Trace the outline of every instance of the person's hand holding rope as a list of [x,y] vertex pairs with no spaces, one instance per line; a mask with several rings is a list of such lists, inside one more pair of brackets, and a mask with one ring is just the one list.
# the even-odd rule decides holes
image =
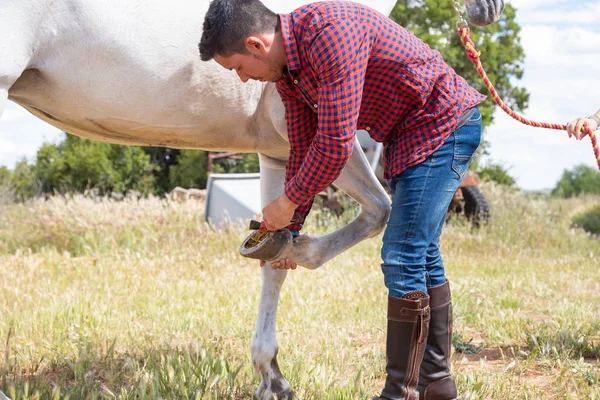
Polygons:
[[588,133],[585,131],[584,126],[589,128],[593,131],[596,131],[600,126],[600,109],[594,114],[583,117],[578,118],[567,124],[567,129],[569,138],[574,137],[578,140],[580,140],[585,137]]
[[[470,30],[463,18],[457,23],[458,32],[468,57],[472,62],[497,105],[510,116],[520,122],[527,125],[541,128],[561,130],[567,130],[570,136],[574,136],[579,139],[589,135],[598,167],[600,170],[600,146],[595,131],[600,123],[600,110],[582,121],[577,120],[574,125],[569,124],[570,128],[566,125],[562,125],[554,123],[549,123],[530,120],[518,114],[505,104],[489,79],[481,63],[480,54],[477,50],[470,36]],[[591,124],[587,124],[586,120],[590,120]],[[459,9],[455,6],[460,15]]]

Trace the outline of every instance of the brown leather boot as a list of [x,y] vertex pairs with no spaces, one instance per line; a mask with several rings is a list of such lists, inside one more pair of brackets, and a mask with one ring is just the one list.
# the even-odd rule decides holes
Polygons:
[[427,344],[421,366],[418,386],[419,400],[454,400],[458,398],[457,387],[450,371],[450,356],[452,340],[452,306],[449,282],[446,283],[428,290],[430,296],[431,318]]
[[384,388],[381,395],[373,400],[418,400],[419,395],[417,389],[420,367],[428,335],[428,329],[430,316],[429,297],[421,291],[413,291],[399,298],[388,296],[388,321],[386,351],[387,364],[386,368],[387,376]]

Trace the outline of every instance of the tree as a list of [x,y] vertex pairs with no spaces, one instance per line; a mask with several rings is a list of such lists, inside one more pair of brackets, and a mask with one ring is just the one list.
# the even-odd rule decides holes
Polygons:
[[182,150],[162,147],[149,147],[143,147],[144,152],[150,156],[150,163],[157,167],[154,172],[155,184],[155,193],[161,195],[170,192],[176,185],[171,182],[171,174],[170,170],[171,166],[177,165],[179,155]]
[[179,186],[186,188],[198,188],[202,189],[206,187],[207,179],[207,152],[194,150],[181,150],[177,158],[177,163],[171,166],[169,172],[169,178],[172,187]]
[[16,199],[21,201],[29,199],[38,195],[41,193],[41,187],[35,173],[35,167],[29,164],[25,158],[22,158],[16,165],[14,170],[11,175],[10,185],[14,191]]
[[568,198],[584,194],[600,194],[600,173],[595,168],[584,165],[579,165],[570,170],[565,170],[560,180],[552,193],[553,194],[561,197]]
[[144,193],[154,193],[154,178],[153,173],[156,167],[150,163],[150,156],[139,147],[115,145],[81,138],[67,134],[63,142],[56,144],[44,144],[38,151],[34,172],[42,192],[47,193],[83,192],[87,189],[96,188],[102,195],[113,191],[122,193],[130,190],[134,190]]
[[[490,95],[467,55],[457,34],[456,23],[457,19],[452,0],[398,0],[391,14],[391,18],[406,28],[433,48],[439,51],[449,65],[471,85],[483,94]],[[520,26],[515,22],[516,10],[511,4],[506,4],[505,10],[498,23],[483,27],[476,27],[471,30],[471,38],[482,53],[482,62],[490,80],[507,105],[519,111],[526,110],[530,96],[524,88],[514,86],[513,82],[523,76],[524,51],[520,43]],[[484,128],[491,124],[496,106],[493,99],[489,98],[479,106],[482,114]],[[481,147],[481,152],[486,153],[485,140]],[[478,163],[475,159],[471,169],[477,169]]]
[[[197,150],[181,150],[174,164],[170,166],[169,174],[169,178],[171,189],[176,186],[180,186],[186,188],[194,188],[205,189],[208,178],[208,152]],[[240,154],[235,157],[222,158],[214,160],[214,173],[236,173],[259,172],[259,162],[257,154]]]
[[11,172],[6,166],[0,166],[0,186],[4,186],[10,184]]
[[227,158],[216,160],[214,167],[216,173],[244,173],[259,172],[259,159],[257,154],[254,153],[250,154],[240,154],[238,157],[240,158]]
[[70,181],[67,175],[67,171],[68,167],[65,161],[64,153],[65,149],[65,142],[58,144],[43,144],[37,152],[36,162],[35,166],[36,174],[40,182],[42,192],[47,193],[60,192],[69,191]]
[[515,179],[509,174],[507,169],[501,165],[492,163],[489,163],[478,170],[479,175],[481,179],[488,181],[496,182],[496,183],[510,187],[513,187],[516,183]]
[[111,145],[109,154],[109,158],[112,162],[114,185],[111,190],[121,193],[124,193],[130,190],[134,190],[143,193],[154,193],[155,189],[155,179],[154,172],[158,168],[150,163],[150,156],[144,152],[142,148],[138,147],[117,145]]
[[11,184],[12,172],[5,166],[0,166],[0,206],[5,204],[9,204],[13,202],[15,198],[14,194],[14,190]]

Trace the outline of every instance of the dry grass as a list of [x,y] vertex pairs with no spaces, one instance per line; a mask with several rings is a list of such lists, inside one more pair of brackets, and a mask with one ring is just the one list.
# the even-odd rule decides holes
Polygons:
[[[216,232],[203,222],[203,204],[194,202],[180,204],[154,199],[118,202],[77,197],[3,206],[0,213],[0,350],[6,350],[0,360],[0,388],[14,399],[132,399],[251,398],[258,381],[251,368],[249,349],[256,315],[260,281],[258,264],[241,258],[236,250],[247,233],[240,225]],[[599,197],[568,200],[535,200],[491,186],[483,188],[493,207],[493,224],[474,232],[462,221],[453,221],[444,232],[443,249],[455,300],[455,349],[453,365],[463,399],[600,399],[600,273],[599,268],[600,242],[571,227],[572,215],[599,204]],[[283,289],[278,321],[281,368],[301,399],[365,399],[379,391],[384,375],[385,291],[379,265],[380,238],[363,242],[317,271],[298,270],[290,273]],[[323,213],[313,215],[306,231],[330,230],[343,222]],[[478,355],[467,353],[480,347]]]

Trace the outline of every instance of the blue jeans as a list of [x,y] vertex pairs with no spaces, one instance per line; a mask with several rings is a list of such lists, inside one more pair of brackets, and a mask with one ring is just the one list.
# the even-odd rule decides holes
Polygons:
[[427,293],[427,288],[438,286],[445,283],[446,279],[439,242],[449,204],[465,173],[480,142],[481,136],[481,115],[478,109],[463,126],[452,133],[441,147],[423,162],[408,169],[388,181],[392,197],[392,210],[383,238],[382,255],[384,280],[390,296],[399,297],[409,292],[417,290]]

